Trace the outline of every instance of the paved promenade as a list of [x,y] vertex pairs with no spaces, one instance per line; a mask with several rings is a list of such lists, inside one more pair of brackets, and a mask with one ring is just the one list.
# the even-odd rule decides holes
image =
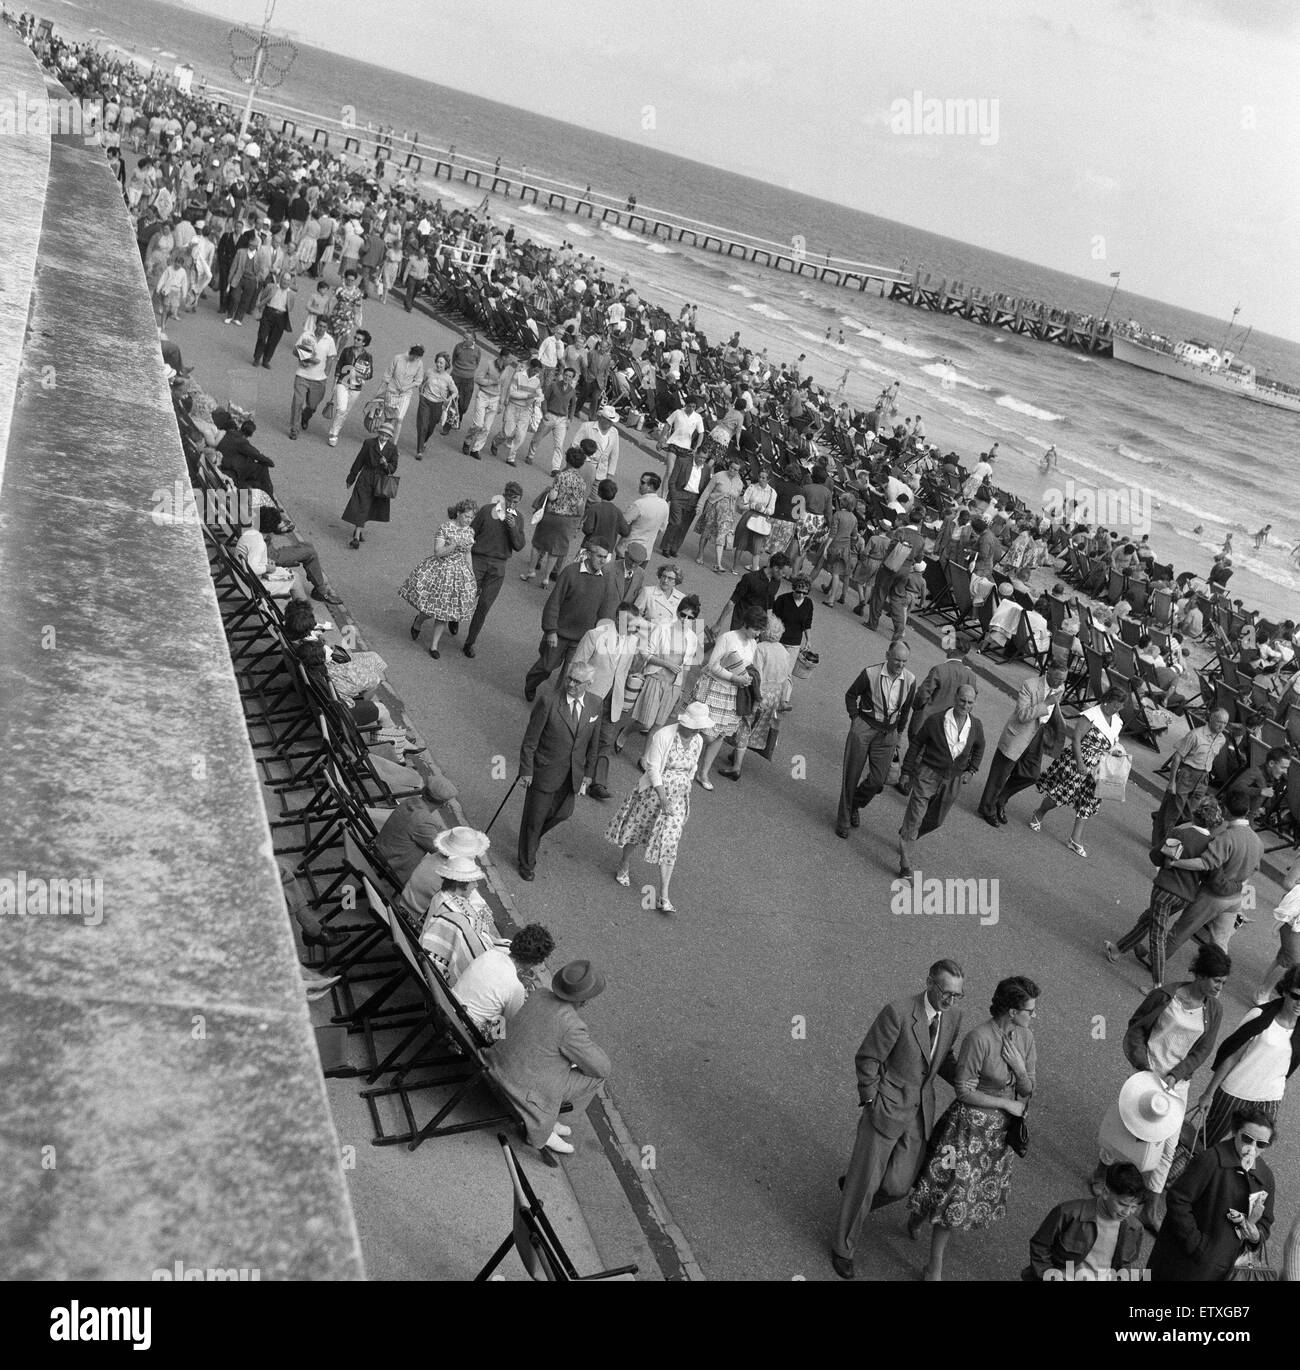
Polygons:
[[[998,880],[998,919],[895,916],[889,905],[903,800],[891,791],[876,801],[848,842],[834,837],[833,820],[846,724],[842,693],[861,666],[882,659],[887,640],[818,598],[813,638],[823,665],[797,687],[775,762],[751,756],[739,785],[718,778],[714,794],[695,788],[672,893],[679,912],[671,918],[643,909],[637,886],[652,880],[652,869],[634,860],[631,892],[614,884],[617,851],[602,840],[611,811],[636,780],[636,741],[610,771],[611,802],[580,801],[574,817],[545,841],[535,884],[519,882],[511,861],[521,803],[517,791],[493,831],[493,855],[519,919],[543,921],[558,938],[557,961],[589,955],[605,969],[610,987],[586,1014],[594,1036],[613,1058],[612,1092],[669,1206],[708,1278],[831,1278],[826,1248],[856,1117],[853,1053],[882,1002],[919,991],[929,962],[953,955],[967,968],[966,1023],[982,1021],[994,983],[1005,974],[1028,973],[1043,987],[1037,1023],[1039,1074],[1030,1157],[1016,1167],[1007,1217],[990,1233],[955,1238],[945,1267],[949,1279],[1015,1278],[1026,1259],[1028,1237],[1051,1204],[1081,1193],[1099,1121],[1128,1071],[1119,1043],[1144,981],[1135,962],[1108,967],[1099,947],[1143,908],[1152,873],[1145,850],[1152,799],[1135,782],[1125,806],[1110,805],[1087,827],[1087,862],[1067,850],[1068,817],[1054,812],[1039,835],[1027,828],[1030,794],[1013,801],[1013,825],[994,833],[972,813],[984,776],[965,791],[942,833],[920,842],[922,875]],[[527,712],[521,685],[537,646],[543,593],[517,579],[525,558],[517,556],[471,662],[447,636],[437,663],[409,641],[410,610],[395,592],[409,569],[428,553],[448,505],[467,496],[482,502],[516,476],[530,499],[546,482],[542,470],[462,456],[458,439],[433,439],[422,463],[413,461],[414,411],[402,434],[401,492],[389,527],[371,525],[361,551],[347,550],[345,474],[364,434],[355,411],[336,450],[327,447],[320,421],[294,443],[286,437],[294,365],[286,338],[270,372],[250,366],[256,326],[224,327],[210,299],[169,331],[210,391],[257,390],[258,444],[276,460],[275,488],[317,550],[368,642],[390,662],[389,678],[442,768],[456,781],[469,822],[487,823],[513,777]],[[419,313],[371,301],[365,309],[378,374],[412,343],[449,351],[455,332]],[[1279,889],[1270,880],[1259,887],[1260,911],[1232,945],[1237,967],[1225,996],[1228,1025],[1235,1023],[1276,944],[1269,916]],[[869,1220],[858,1267],[870,1279],[916,1279],[924,1250],[906,1241],[901,1207]],[[1278,1231],[1287,1230],[1300,1198],[1287,1104],[1274,1168],[1279,1177]],[[735,583],[695,564],[693,535],[679,559],[711,622]],[[988,680],[975,707],[992,747],[1010,710],[1011,695]],[[639,472],[659,465],[623,434],[619,504],[632,500]],[[930,631],[909,632],[918,678],[941,657]],[[1137,770],[1149,775],[1161,759],[1134,745]],[[1028,668],[990,668],[1014,689]]]

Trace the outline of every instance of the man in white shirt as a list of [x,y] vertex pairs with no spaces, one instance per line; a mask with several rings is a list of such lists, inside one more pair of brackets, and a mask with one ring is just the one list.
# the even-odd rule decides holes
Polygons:
[[487,950],[473,960],[460,976],[452,990],[453,997],[461,1003],[469,1016],[489,1040],[499,1040],[504,1037],[507,1023],[524,1004],[527,994],[520,972],[524,971],[532,981],[532,968],[543,963],[554,950],[554,938],[541,924],[528,924],[516,934],[507,948],[498,946]]
[[602,618],[580,638],[572,658],[573,665],[590,664],[596,673],[586,687],[587,693],[602,698],[598,752],[593,782],[587,792],[594,799],[601,800],[611,797],[606,782],[619,722],[629,708],[624,691],[630,667],[638,652],[645,650],[649,624],[630,603],[622,603],[616,611],[617,619]]
[[319,314],[294,344],[294,350],[300,361],[295,374],[291,407],[290,439],[297,439],[299,428],[306,432],[311,417],[324,398],[327,366],[337,351],[337,345],[329,332],[326,318]]
[[[961,786],[979,771],[984,749],[983,725],[970,714],[978,694],[975,686],[967,684],[959,688],[952,709],[931,715],[922,726],[916,738],[920,751],[908,805],[899,832],[900,879],[912,877],[916,838],[941,826]],[[938,801],[932,812],[931,801]]]
[[542,340],[538,350],[538,359],[542,365],[541,380],[543,390],[550,384],[565,352],[563,336],[558,326]]
[[689,396],[683,406],[671,413],[665,423],[666,430],[660,451],[665,457],[666,462],[682,453],[689,455],[699,447],[703,439],[705,429],[703,420],[698,411],[698,396]]
[[614,426],[618,413],[612,406],[604,405],[598,409],[596,422],[587,421],[580,426],[573,438],[573,445],[579,445],[588,437],[596,443],[597,451],[589,460],[595,471],[593,484],[615,475],[619,458],[619,434]]
[[668,523],[671,509],[668,501],[659,494],[662,482],[658,473],[648,472],[641,476],[638,497],[624,513],[631,530],[617,550],[620,556],[624,554],[628,546],[635,543],[644,549],[647,560],[652,556],[655,542]]

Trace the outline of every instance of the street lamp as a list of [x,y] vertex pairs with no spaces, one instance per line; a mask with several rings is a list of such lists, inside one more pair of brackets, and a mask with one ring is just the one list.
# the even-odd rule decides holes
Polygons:
[[245,26],[238,26],[230,30],[228,37],[232,57],[231,70],[234,75],[249,84],[249,92],[238,135],[241,141],[245,138],[252,114],[254,99],[260,89],[279,87],[299,53],[296,45],[286,39],[270,37],[269,28],[277,0],[267,0],[264,21],[259,32]]

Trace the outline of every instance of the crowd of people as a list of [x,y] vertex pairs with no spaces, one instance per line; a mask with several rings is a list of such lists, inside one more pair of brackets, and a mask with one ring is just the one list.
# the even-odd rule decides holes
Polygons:
[[[978,815],[1000,827],[1021,790],[1040,795],[1025,823],[1038,834],[1056,807],[1074,814],[1067,849],[1086,861],[1085,825],[1127,773],[1122,731],[1162,710],[1195,723],[1177,747],[1151,834],[1155,875],[1143,914],[1105,953],[1138,956],[1153,979],[1124,1044],[1141,1086],[1126,1085],[1090,1194],[1054,1207],[1032,1240],[1026,1278],[1109,1278],[1139,1262],[1143,1225],[1157,1237],[1147,1265],[1155,1279],[1224,1279],[1255,1259],[1272,1226],[1276,1180],[1258,1154],[1273,1142],[1286,1081],[1300,1062],[1300,861],[1293,863],[1276,919],[1280,949],[1247,1017],[1225,1034],[1218,999],[1232,969],[1228,948],[1264,854],[1256,826],[1283,820],[1294,737],[1224,783],[1216,764],[1232,726],[1189,669],[1190,642],[1209,641],[1233,670],[1266,688],[1270,721],[1288,729],[1300,712],[1295,623],[1265,624],[1226,597],[1231,557],[1218,557],[1203,586],[1158,564],[1148,540],[1081,523],[1069,507],[1032,512],[996,485],[997,443],[969,468],[926,442],[922,415],[897,419],[898,383],[862,411],[825,393],[796,361],[775,366],[738,337],[710,347],[688,305],[675,320],[569,247],[546,250],[479,215],[433,203],[380,156],[372,169],[260,124],[241,139],[232,117],[94,50],[56,41],[43,54],[74,94],[107,96],[101,134],[133,217],[179,412],[209,440],[232,484],[257,496],[240,544],[251,570],[268,581],[301,564],[316,601],[339,601],[311,545],[276,542],[286,528],[253,416],[214,403],[186,373],[175,341],[204,299],[234,328],[257,316],[251,364],[270,369],[284,336],[294,338],[288,437],[297,440],[320,411],[332,447],[356,408],[367,432],[348,473],[350,548],[361,550],[367,525],[392,518],[405,419],[415,405],[414,460],[438,434],[459,436],[462,454],[550,470],[528,520],[517,479],[486,503],[458,500],[398,592],[416,613],[409,632],[437,660],[450,636],[472,660],[512,558],[530,548],[520,581],[543,586],[538,655],[521,677],[529,712],[519,754],[518,874],[535,880],[544,839],[584,795],[610,800],[610,762],[633,733],[644,739],[640,778],[608,820],[616,884],[629,888],[635,851],[659,871],[654,906],[667,917],[694,790],[740,780],[749,750],[771,756],[811,652],[815,596],[889,632],[882,661],[859,672],[844,696],[849,720],[834,833],[849,841],[864,808],[893,783],[909,797],[898,836],[899,878],[912,876],[918,841],[941,828],[961,789],[989,763]],[[931,967],[923,992],[884,1007],[857,1052],[861,1113],[830,1253],[836,1273],[848,1279],[867,1211],[905,1197],[911,1236],[931,1229],[927,1279],[940,1279],[951,1233],[988,1228],[1002,1216],[1038,1075],[1032,1023],[1043,989],[1024,974],[997,983],[986,1020],[962,1032],[963,968],[948,958]],[[531,924],[504,944],[479,893],[487,835],[437,826],[429,787],[388,819],[380,839],[423,947],[494,1046],[494,1072],[526,1116],[528,1141],[545,1153],[572,1151],[559,1109],[583,1106],[611,1067],[576,1012],[605,985],[591,961],[569,963],[541,990],[533,972],[555,949],[548,930]],[[378,370],[363,319],[371,299],[411,308],[423,293],[465,321],[463,340],[429,362],[418,342]],[[286,628],[307,664],[360,711],[376,711],[383,658],[323,648],[294,575]],[[909,622],[954,567],[967,573],[981,637],[964,620],[943,662],[919,681],[910,669]],[[1015,647],[1038,661],[996,743],[983,735],[973,654]],[[1087,647],[1134,632],[1147,674],[1129,680],[1115,664],[1072,722],[1062,711]],[[718,620],[706,625],[678,561],[693,531],[698,568],[737,581]],[[620,425],[647,429],[656,461],[624,508],[619,501]],[[419,746],[386,716],[377,719],[397,765]],[[1166,964],[1190,937],[1198,940],[1189,980],[1170,983]],[[1060,583],[1033,595],[1030,574],[1074,574],[1074,606]],[[1108,594],[1117,571],[1122,592],[1082,623],[1088,597]],[[1197,1104],[1188,1107],[1190,1078],[1202,1063],[1212,1072]],[[940,1115],[934,1086],[941,1076],[956,1094]]]

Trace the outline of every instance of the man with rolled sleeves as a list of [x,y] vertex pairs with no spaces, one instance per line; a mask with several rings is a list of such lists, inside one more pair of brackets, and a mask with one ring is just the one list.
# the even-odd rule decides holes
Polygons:
[[464,656],[472,658],[476,655],[475,644],[503,583],[506,565],[512,553],[523,549],[525,541],[524,525],[517,509],[524,492],[516,481],[506,483],[502,493],[480,508],[471,525],[475,539],[471,555],[472,568],[478,591],[478,598],[463,647]]
[[[901,732],[906,728],[915,700],[916,678],[906,665],[910,652],[905,642],[893,642],[888,649],[885,663],[863,669],[845,694],[845,705],[851,721],[843,759],[841,790],[835,828],[837,836],[847,839],[850,827],[859,827],[859,811],[884,789]],[[869,767],[867,779],[860,785],[863,769]]]
[[1227,741],[1226,732],[1229,716],[1226,710],[1216,707],[1209,715],[1205,724],[1191,730],[1176,747],[1171,758],[1169,780],[1160,806],[1153,816],[1152,848],[1160,848],[1171,830],[1188,819],[1197,802],[1206,794],[1211,770],[1215,759]]
[[869,1209],[880,1208],[907,1195],[919,1171],[938,1115],[934,1084],[940,1076],[954,1086],[958,1075],[955,1045],[960,1038],[962,1022],[959,1005],[964,995],[964,972],[957,962],[944,958],[931,966],[923,993],[888,1004],[878,1013],[855,1057],[860,1113],[852,1155],[846,1174],[840,1180],[842,1197],[830,1254],[835,1273],[845,1279],[855,1278],[854,1255],[863,1219]]

